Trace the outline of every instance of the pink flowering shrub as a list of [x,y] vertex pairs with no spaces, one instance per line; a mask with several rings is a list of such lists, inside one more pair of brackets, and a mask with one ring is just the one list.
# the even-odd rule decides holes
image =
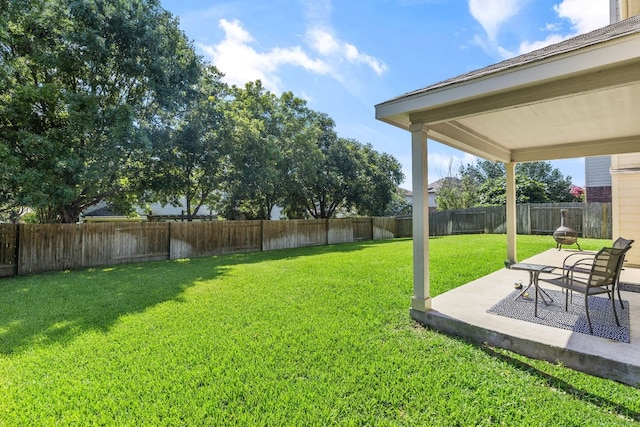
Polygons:
[[579,201],[584,201],[585,197],[585,189],[581,187],[572,184],[570,188],[570,193],[574,198],[575,199]]

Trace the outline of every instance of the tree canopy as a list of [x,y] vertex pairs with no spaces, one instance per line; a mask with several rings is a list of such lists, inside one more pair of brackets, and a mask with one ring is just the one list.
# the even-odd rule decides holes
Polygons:
[[178,205],[183,199],[186,204],[185,213],[188,220],[192,220],[203,206],[210,207],[216,204],[220,196],[220,188],[225,170],[230,127],[225,117],[225,112],[229,106],[228,95],[229,89],[221,80],[222,74],[214,67],[206,67],[200,76],[200,80],[189,98],[185,100],[184,113],[175,116],[174,120],[168,121],[171,125],[154,129],[152,138],[154,149],[148,180],[146,199],[167,204]]
[[288,122],[286,114],[289,93],[278,97],[265,89],[260,82],[249,83],[243,88],[234,87],[232,91],[233,95],[230,111],[230,120],[234,123],[231,141],[233,148],[229,153],[229,168],[225,177],[224,194],[221,206],[221,211],[225,217],[233,219],[269,219],[273,207],[283,199],[284,147],[286,143]]
[[104,200],[125,200],[134,193],[150,149],[147,132],[148,126],[179,106],[199,72],[199,63],[192,47],[178,27],[178,22],[154,0],[133,0],[125,2],[116,0],[56,1],[16,0],[5,4],[1,11],[0,50],[0,86],[3,101],[0,105],[0,139],[3,145],[0,161],[12,169],[6,184],[15,191],[15,203],[36,208],[47,221],[76,222],[83,209]]
[[353,211],[365,215],[382,215],[391,202],[397,186],[404,178],[398,161],[390,155],[376,152],[371,145],[361,143],[353,139],[342,138],[337,135],[334,122],[328,115],[308,109],[305,101],[287,92],[278,97],[268,92],[257,82],[233,89],[234,97],[230,109],[234,131],[229,159],[229,168],[225,181],[221,211],[226,218],[269,219],[273,206],[281,206],[288,218],[332,218],[338,211],[346,212]]
[[[504,163],[483,160],[479,160],[475,163],[462,166],[459,171],[460,179],[456,181],[452,180],[446,181],[441,190],[436,196],[437,204],[440,209],[456,209],[477,206],[500,205],[506,204],[506,172]],[[576,199],[571,192],[572,185],[570,176],[565,176],[549,162],[531,162],[529,163],[518,163],[515,168],[516,178],[516,203],[527,203],[566,202]]]
[[24,206],[36,210],[40,222],[76,222],[84,209],[105,202],[117,211],[129,212],[135,204],[153,202],[176,205],[183,202],[187,219],[192,219],[202,209],[214,210],[227,219],[269,219],[273,208],[280,205],[289,218],[313,217],[329,218],[342,211],[377,216],[386,212],[403,177],[399,162],[390,155],[376,152],[371,145],[338,136],[330,116],[314,111],[291,92],[276,95],[266,90],[259,81],[228,88],[221,73],[197,56],[192,45],[179,28],[177,19],[160,6],[159,0],[0,0],[0,163],[0,217],[15,217]]

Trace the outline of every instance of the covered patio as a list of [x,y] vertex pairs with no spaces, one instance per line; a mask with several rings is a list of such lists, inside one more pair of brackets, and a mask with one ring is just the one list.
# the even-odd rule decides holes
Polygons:
[[[518,162],[538,161],[640,152],[640,55],[640,17],[633,17],[600,29],[400,96],[376,105],[376,118],[411,132],[412,158],[414,262],[414,293],[411,304],[411,315],[417,321],[440,330],[513,350],[532,357],[561,361],[568,366],[638,386],[640,382],[638,319],[640,295],[628,292],[633,320],[631,343],[606,345],[601,339],[532,324],[525,325],[493,319],[481,305],[506,295],[497,289],[510,284],[521,272],[505,269],[436,298],[431,299],[429,285],[429,243],[427,163],[427,138],[489,160],[504,162],[506,166],[507,222],[507,262],[517,262],[516,231],[515,166]],[[640,236],[630,235],[614,221],[613,228],[614,238],[621,236],[636,240],[636,246],[629,254],[640,251]],[[606,360],[611,363],[610,369],[595,368]],[[550,264],[558,260],[542,262],[537,258],[531,262]],[[594,363],[582,363],[587,358]]]
[[[635,291],[622,291],[621,296],[629,305],[629,343],[614,340],[488,313],[487,310],[512,293],[514,282],[521,281],[526,284],[528,272],[511,270],[504,268],[432,299],[431,309],[423,312],[412,309],[412,318],[425,325],[446,333],[464,337],[475,342],[508,349],[529,357],[547,360],[554,363],[559,362],[568,367],[594,375],[615,380],[636,387],[640,387],[640,291],[640,268],[624,268],[621,277],[622,289],[634,289]],[[561,250],[551,249],[524,261],[546,265],[561,266],[564,258],[575,250]],[[559,289],[541,282],[541,287],[548,290]],[[564,301],[555,301],[558,305],[564,307]],[[582,296],[575,295],[576,300],[582,301]]]

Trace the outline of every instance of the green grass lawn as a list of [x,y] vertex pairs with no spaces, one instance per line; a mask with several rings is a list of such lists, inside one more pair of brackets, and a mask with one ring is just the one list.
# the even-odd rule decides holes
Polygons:
[[[411,321],[408,312],[412,290],[412,241],[407,239],[140,264],[0,280],[0,425],[150,425],[324,426],[329,425],[432,425],[585,426],[630,425],[640,419],[640,390],[501,350],[479,346],[423,328]],[[506,251],[505,235],[443,237],[430,239],[432,296],[503,267]],[[518,236],[520,260],[554,246],[550,236]],[[580,239],[585,248],[599,248],[605,241]]]

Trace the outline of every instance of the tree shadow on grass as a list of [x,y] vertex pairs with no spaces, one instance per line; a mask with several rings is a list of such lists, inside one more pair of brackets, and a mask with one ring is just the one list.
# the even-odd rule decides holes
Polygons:
[[[170,262],[151,262],[143,264],[135,264],[96,269],[50,273],[11,279],[0,283],[0,353],[9,354],[23,351],[35,346],[44,346],[68,341],[89,330],[107,331],[117,319],[124,315],[140,312],[159,303],[175,299],[202,277],[189,271],[188,266]],[[221,269],[211,269],[208,278],[212,278],[221,273]],[[176,270],[183,270],[182,274],[177,275]]]
[[379,242],[363,242],[352,244],[324,246],[197,258],[182,260],[127,264],[82,270],[40,274],[31,276],[5,278],[0,281],[0,354],[8,355],[23,352],[35,346],[44,346],[67,342],[88,331],[108,331],[120,317],[141,312],[166,301],[180,301],[185,290],[202,281],[210,280],[223,275],[236,265],[258,263],[273,260],[293,259],[336,252],[346,253],[362,250]]
[[578,388],[568,382],[547,373],[529,364],[497,351],[486,345],[479,346],[483,351],[491,356],[499,359],[518,369],[537,376],[545,380],[551,386],[579,399],[603,408],[612,409],[618,415],[623,417],[630,418],[635,421],[640,421],[640,413],[602,396],[594,394],[589,391]]

